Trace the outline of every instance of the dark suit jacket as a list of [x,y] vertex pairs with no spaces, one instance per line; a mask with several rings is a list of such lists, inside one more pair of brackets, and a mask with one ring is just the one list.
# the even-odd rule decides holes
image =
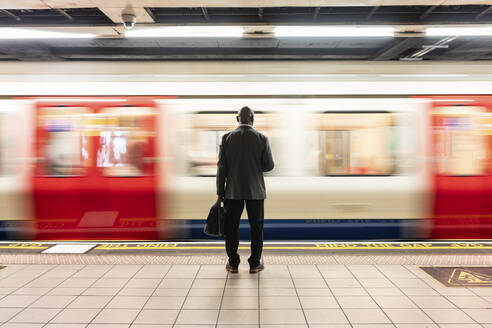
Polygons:
[[240,125],[239,127],[223,136],[220,148],[216,180],[217,186],[217,195],[223,196],[227,199],[246,200],[261,200],[266,198],[266,194],[263,173],[273,169],[274,164],[268,138],[250,126]]

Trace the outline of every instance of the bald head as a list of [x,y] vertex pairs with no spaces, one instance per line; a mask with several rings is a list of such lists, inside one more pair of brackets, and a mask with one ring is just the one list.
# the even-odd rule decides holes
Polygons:
[[254,112],[249,107],[245,106],[240,109],[237,116],[237,121],[241,124],[246,124],[253,125],[254,119]]

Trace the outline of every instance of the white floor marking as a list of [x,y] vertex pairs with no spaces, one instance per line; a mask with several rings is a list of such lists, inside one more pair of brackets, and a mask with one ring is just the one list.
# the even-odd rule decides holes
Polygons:
[[43,251],[42,253],[63,253],[65,254],[70,253],[74,253],[81,254],[85,253],[96,246],[98,245],[96,244],[58,244]]

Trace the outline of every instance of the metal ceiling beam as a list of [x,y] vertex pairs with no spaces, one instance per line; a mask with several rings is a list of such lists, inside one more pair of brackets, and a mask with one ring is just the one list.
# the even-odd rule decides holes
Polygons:
[[318,17],[321,7],[315,7],[314,10],[313,14],[313,18],[315,21]]
[[0,9],[0,12],[4,14],[10,18],[15,19],[13,20],[20,21],[21,19],[21,18],[5,9]]
[[492,12],[492,6],[489,6],[489,7],[478,14],[475,18],[477,20],[481,17],[489,13],[490,12]]
[[385,60],[391,60],[401,56],[399,55],[411,48],[419,47],[424,39],[420,37],[409,37],[407,38],[396,38],[386,47],[377,52],[373,57],[372,60],[378,60],[376,61]]
[[436,6],[432,6],[423,13],[419,18],[421,20],[425,19],[428,15],[429,15],[438,7],[440,6],[438,5],[434,5]]
[[259,20],[261,20],[262,22],[263,18],[263,8],[258,8],[258,16]]

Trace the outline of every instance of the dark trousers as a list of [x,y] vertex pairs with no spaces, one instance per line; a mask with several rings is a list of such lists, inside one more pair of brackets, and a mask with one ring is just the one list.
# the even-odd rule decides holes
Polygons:
[[251,267],[257,267],[261,262],[261,257],[263,245],[264,206],[264,200],[231,200],[227,199],[225,202],[226,214],[226,249],[229,260],[229,264],[234,267],[238,266],[240,262],[240,258],[237,252],[239,244],[239,235],[238,231],[241,217],[244,207],[244,203],[246,203],[246,207],[251,234],[251,255],[248,261]]

